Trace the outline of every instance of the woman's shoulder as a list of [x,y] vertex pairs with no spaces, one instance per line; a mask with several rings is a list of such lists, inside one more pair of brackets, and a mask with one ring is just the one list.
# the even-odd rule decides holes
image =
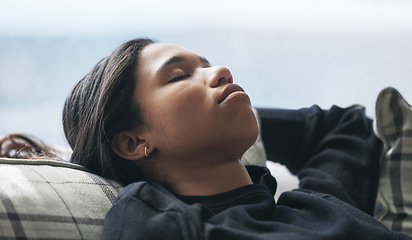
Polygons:
[[175,205],[179,202],[178,198],[160,184],[155,182],[139,181],[140,182],[135,182],[128,185],[119,193],[115,200],[114,205],[119,204],[127,204],[131,202],[135,205],[145,206],[149,206],[158,210],[163,211],[171,208],[171,206]]

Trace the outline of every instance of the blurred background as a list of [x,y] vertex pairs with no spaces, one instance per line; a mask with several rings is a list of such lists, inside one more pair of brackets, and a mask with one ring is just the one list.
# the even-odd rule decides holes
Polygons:
[[236,82],[243,86],[250,95],[254,106],[267,107],[298,108],[318,104],[325,109],[335,104],[345,107],[352,104],[365,104],[369,116],[374,118],[374,102],[379,91],[386,86],[396,87],[406,99],[412,102],[412,0],[344,0],[256,0],[252,1],[232,0],[223,1],[217,0],[202,1],[188,0],[153,0],[149,1],[129,0],[108,1],[104,0],[0,0],[0,135],[12,132],[30,133],[53,145],[66,145],[61,124],[61,113],[64,100],[75,83],[81,79],[97,62],[122,42],[137,37],[150,37],[162,42],[169,42],[181,45],[206,57],[214,65],[225,65],[230,68]]

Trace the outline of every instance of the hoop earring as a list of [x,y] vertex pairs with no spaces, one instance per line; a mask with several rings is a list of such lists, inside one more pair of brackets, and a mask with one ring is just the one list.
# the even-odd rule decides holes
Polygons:
[[145,147],[144,150],[145,155],[147,160],[150,160],[149,155],[147,152],[147,147]]

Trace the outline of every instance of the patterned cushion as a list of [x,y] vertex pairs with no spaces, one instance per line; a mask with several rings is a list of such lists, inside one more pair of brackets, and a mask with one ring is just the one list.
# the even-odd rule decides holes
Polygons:
[[386,88],[379,93],[376,103],[376,122],[375,129],[378,135],[384,143],[384,152],[382,162],[380,182],[376,212],[376,217],[392,230],[406,233],[412,236],[412,108],[404,99],[396,89],[392,88]]
[[100,239],[105,216],[115,197],[122,188],[118,183],[101,178],[86,171],[80,166],[64,162],[49,160],[28,160],[0,158],[0,239]]

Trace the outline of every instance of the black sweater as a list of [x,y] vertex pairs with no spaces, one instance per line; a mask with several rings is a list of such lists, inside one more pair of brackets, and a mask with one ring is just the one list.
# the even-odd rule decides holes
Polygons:
[[254,184],[242,187],[225,193],[209,196],[175,196],[157,183],[138,182],[129,185],[120,193],[108,214],[105,223],[103,239],[283,239],[351,239],[412,239],[405,235],[392,232],[372,217],[377,190],[379,162],[380,142],[374,137],[370,120],[365,117],[363,109],[357,106],[345,109],[334,107],[326,111],[314,106],[308,109],[290,110],[258,109],[262,126],[262,136],[268,158],[286,165],[294,173],[300,178],[300,185],[298,190],[283,193],[276,204],[273,195],[276,190],[276,182],[266,168],[251,166],[247,167]]

